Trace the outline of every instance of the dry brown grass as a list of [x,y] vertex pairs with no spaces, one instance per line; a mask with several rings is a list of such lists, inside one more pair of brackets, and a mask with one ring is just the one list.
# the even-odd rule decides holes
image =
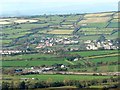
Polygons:
[[108,13],[99,13],[91,14],[87,14],[84,16],[85,18],[92,17],[103,17],[108,15],[112,15],[114,13],[110,12]]
[[48,32],[46,33],[48,34],[72,34],[73,30],[53,30]]
[[98,17],[94,18],[88,18],[80,21],[79,23],[97,23],[102,22],[100,23],[105,22],[106,22],[111,19],[109,18],[111,17]]

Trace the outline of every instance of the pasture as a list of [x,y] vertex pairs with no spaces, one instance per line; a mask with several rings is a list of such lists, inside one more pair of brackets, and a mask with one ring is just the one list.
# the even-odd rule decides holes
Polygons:
[[23,29],[29,29],[29,30],[37,28],[41,28],[49,25],[48,23],[45,23],[41,24],[22,24],[17,26],[20,27]]
[[63,59],[57,59],[59,58],[54,59],[56,58],[52,58],[47,60],[43,59],[42,60],[38,59],[29,61],[31,60],[24,60],[21,61],[19,60],[20,61],[16,60],[9,61],[11,60],[7,61],[2,61],[2,66],[5,67],[26,67],[39,66],[46,65],[47,66],[51,66],[55,64],[62,64],[66,65],[70,64]]
[[108,23],[106,22],[102,23],[100,22],[98,23],[88,23],[86,27],[93,28],[103,28],[107,27]]
[[86,35],[91,35],[102,34],[106,34],[110,35],[111,33],[114,29],[115,28],[81,28],[78,32],[80,31],[81,32],[85,34]]
[[78,72],[86,71],[87,72],[104,72],[102,73],[107,72],[114,72],[118,71],[118,69],[119,65],[108,65],[104,66],[101,66],[89,67],[77,68],[69,69],[69,71]]
[[75,52],[67,52],[67,54],[72,54],[70,55],[78,54],[82,56],[88,56],[101,55],[113,53],[118,53],[118,50],[97,50],[93,51],[87,51]]
[[[41,81],[62,81],[65,82],[63,81],[76,80],[82,81],[86,80],[88,81],[89,80],[96,80],[107,79],[111,77],[112,76],[89,76],[85,75],[87,76],[83,75],[22,75],[20,76],[5,76],[8,78],[13,78],[14,81],[14,79],[17,80],[15,79],[26,78],[30,79],[33,78],[37,78]],[[5,77],[4,76],[4,78],[5,78]]]
[[103,50],[99,51],[89,51],[73,52],[65,52],[65,54],[73,56],[71,55],[79,55],[85,58],[83,59],[81,59],[77,61],[68,61],[66,58],[55,55],[47,54],[25,54],[21,55],[9,56],[3,56],[2,61],[3,59],[2,63],[2,66],[5,67],[24,67],[39,66],[45,65],[47,66],[51,66],[55,64],[73,65],[76,65],[80,63],[81,64],[86,66],[86,63],[97,64],[95,63],[101,62],[106,63],[106,62],[110,63],[113,62],[117,62],[118,60],[118,51],[116,50]]
[[89,61],[94,63],[103,62],[110,62],[114,61],[112,62],[118,61],[118,56],[113,56],[111,57],[102,57],[104,58],[100,57],[102,58],[97,58],[89,59]]
[[12,42],[12,40],[0,40],[1,43],[2,41],[2,44],[8,44]]
[[4,56],[6,57],[3,56],[2,60],[26,60],[33,59],[37,59],[40,58],[38,59],[43,58],[51,58],[56,57],[57,59],[57,56],[52,54],[41,54],[37,53],[39,54],[25,54],[12,56]]
[[120,26],[119,27],[120,22],[112,22],[107,26],[110,28],[119,28]]

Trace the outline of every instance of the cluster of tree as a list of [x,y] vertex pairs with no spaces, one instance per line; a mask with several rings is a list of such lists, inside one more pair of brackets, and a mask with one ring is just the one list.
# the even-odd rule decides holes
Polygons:
[[[19,90],[25,90],[34,89],[43,88],[54,87],[69,86],[76,86],[78,88],[89,88],[89,86],[96,85],[100,85],[104,83],[104,84],[106,83],[110,83],[115,82],[113,83],[117,82],[116,83],[118,82],[118,79],[116,78],[112,78],[108,79],[98,80],[85,81],[71,80],[66,79],[62,81],[58,81],[54,82],[50,79],[49,79],[46,81],[35,81],[34,83],[29,81],[25,81],[19,82],[19,81],[15,83],[12,81],[11,83],[7,82],[3,82],[2,85],[2,90],[10,90],[14,88],[18,89]],[[117,84],[114,85],[109,85],[103,88],[119,88],[119,85]]]
[[[93,68],[93,71],[96,71],[94,72],[98,71],[98,67],[101,66],[99,67],[104,66],[117,65],[119,65],[120,63],[117,61],[112,61],[108,62],[99,62],[95,63],[85,62],[85,64],[79,63],[78,63],[75,65],[68,65],[66,66],[70,68],[68,69],[74,69],[78,68],[82,70],[76,70],[79,72],[87,72],[88,70],[88,68]],[[70,60],[70,59],[69,58],[69,60]],[[83,69],[84,68],[86,69]]]
[[64,56],[67,60],[72,61],[76,58],[83,58],[83,57],[77,54],[73,55],[68,55]]
[[103,62],[101,61],[102,62],[98,62],[97,61],[96,66],[100,66],[109,65],[118,65],[120,63],[117,61]]

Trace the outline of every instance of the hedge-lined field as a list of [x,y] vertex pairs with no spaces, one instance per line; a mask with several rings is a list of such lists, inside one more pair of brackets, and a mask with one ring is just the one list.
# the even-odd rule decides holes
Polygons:
[[67,54],[72,54],[70,55],[78,54],[82,56],[88,56],[99,55],[112,53],[118,53],[118,50],[98,50],[94,51],[87,51],[75,52],[67,52]]
[[26,60],[22,61],[24,60],[20,61],[16,60],[10,61],[3,61],[2,64],[3,67],[25,67],[38,66],[46,65],[47,66],[51,66],[55,64],[62,64],[66,65],[70,64],[63,59],[59,59],[55,58],[57,59],[52,58],[48,60],[41,59],[43,60],[33,60],[31,61],[27,60],[29,61]]
[[11,76],[13,77],[9,76],[6,76],[4,77],[16,79],[25,78],[37,78],[42,81],[42,80],[47,81],[47,80],[50,81],[62,81],[67,80],[65,81],[70,80],[77,80],[81,81],[86,80],[96,80],[107,79],[111,77],[112,76],[92,76],[78,75],[22,75],[24,76],[20,75],[22,76]]
[[106,63],[106,62],[110,63],[113,62],[117,62],[118,60],[118,51],[116,50],[102,50],[98,51],[89,51],[73,52],[65,52],[65,54],[66,56],[69,55],[67,56],[71,55],[69,56],[79,55],[83,57],[83,59],[79,59],[78,61],[68,61],[67,58],[68,57],[62,57],[58,55],[44,54],[27,54],[21,55],[9,56],[5,56],[1,59],[3,59],[2,64],[3,67],[24,67],[39,66],[45,65],[47,66],[51,66],[57,64],[72,65],[76,65],[80,63],[81,64],[85,66],[86,66],[87,63],[95,64],[99,62]]

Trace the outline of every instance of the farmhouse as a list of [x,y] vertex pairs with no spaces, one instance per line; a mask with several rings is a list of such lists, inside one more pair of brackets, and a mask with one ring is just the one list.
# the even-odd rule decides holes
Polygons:
[[66,66],[65,65],[61,65],[61,68],[65,68]]
[[75,58],[74,61],[78,61],[78,58]]

